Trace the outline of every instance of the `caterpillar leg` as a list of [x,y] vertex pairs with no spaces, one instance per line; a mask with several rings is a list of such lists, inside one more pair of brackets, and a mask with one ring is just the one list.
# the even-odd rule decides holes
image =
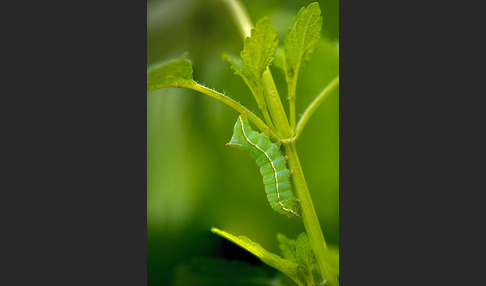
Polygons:
[[279,201],[280,202],[278,202],[282,209],[287,212],[292,214],[298,217],[300,217],[302,216],[298,213],[292,210],[287,208]]

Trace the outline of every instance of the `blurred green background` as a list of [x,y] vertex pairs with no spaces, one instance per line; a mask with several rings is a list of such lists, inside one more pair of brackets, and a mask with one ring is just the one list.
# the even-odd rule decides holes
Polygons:
[[[148,285],[169,285],[174,267],[195,256],[221,257],[220,238],[208,231],[214,226],[236,235],[244,235],[271,251],[278,253],[276,234],[280,232],[294,239],[305,230],[300,219],[289,219],[274,212],[267,201],[259,169],[246,153],[224,146],[230,139],[238,113],[222,103],[202,94],[190,90],[170,88],[151,92],[147,97],[147,225]],[[235,24],[222,0],[147,0],[147,65],[179,56],[186,51],[193,66],[195,80],[230,96],[243,104],[261,116],[252,95],[239,76],[234,75],[227,62],[220,59],[223,52],[239,55],[244,45]],[[315,112],[303,132],[297,146],[302,165],[326,240],[331,245],[338,246],[339,220],[339,156],[338,89]],[[319,1],[323,17],[322,38],[310,62],[304,67],[299,76],[296,110],[299,116],[315,97],[339,72],[338,42],[339,38],[339,11],[337,0]],[[287,0],[243,1],[253,22],[268,15],[277,29],[281,43],[291,21],[300,8],[316,1]],[[285,107],[288,109],[287,92],[283,73],[276,62],[271,68]]]

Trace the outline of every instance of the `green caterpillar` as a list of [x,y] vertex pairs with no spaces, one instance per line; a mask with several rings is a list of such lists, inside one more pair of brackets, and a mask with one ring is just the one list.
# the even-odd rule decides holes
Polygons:
[[250,157],[254,159],[260,168],[260,173],[262,174],[268,201],[273,209],[278,213],[290,216],[300,216],[300,207],[296,198],[294,197],[290,180],[290,173],[286,165],[286,159],[280,149],[280,143],[272,143],[266,134],[257,132],[252,130],[248,122],[246,115],[242,113],[239,117],[234,127],[233,135],[230,141],[226,145],[250,152]]

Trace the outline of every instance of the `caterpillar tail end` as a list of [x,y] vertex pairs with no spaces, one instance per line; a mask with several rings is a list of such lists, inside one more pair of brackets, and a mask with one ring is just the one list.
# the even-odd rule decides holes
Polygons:
[[237,143],[229,142],[224,145],[228,146],[233,147],[240,149],[243,149],[243,145]]

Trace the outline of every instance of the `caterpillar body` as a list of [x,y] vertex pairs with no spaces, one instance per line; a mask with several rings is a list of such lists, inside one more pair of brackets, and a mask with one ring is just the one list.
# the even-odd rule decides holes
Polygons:
[[250,152],[249,153],[251,158],[255,160],[257,164],[260,168],[260,172],[263,177],[263,181],[268,200],[273,210],[280,214],[291,216],[300,216],[300,206],[292,191],[292,186],[290,180],[290,173],[286,165],[286,160],[280,149],[280,143],[273,143],[266,134],[257,132],[252,130],[248,122],[246,115],[242,113],[239,117],[234,127],[232,139],[226,145]]

